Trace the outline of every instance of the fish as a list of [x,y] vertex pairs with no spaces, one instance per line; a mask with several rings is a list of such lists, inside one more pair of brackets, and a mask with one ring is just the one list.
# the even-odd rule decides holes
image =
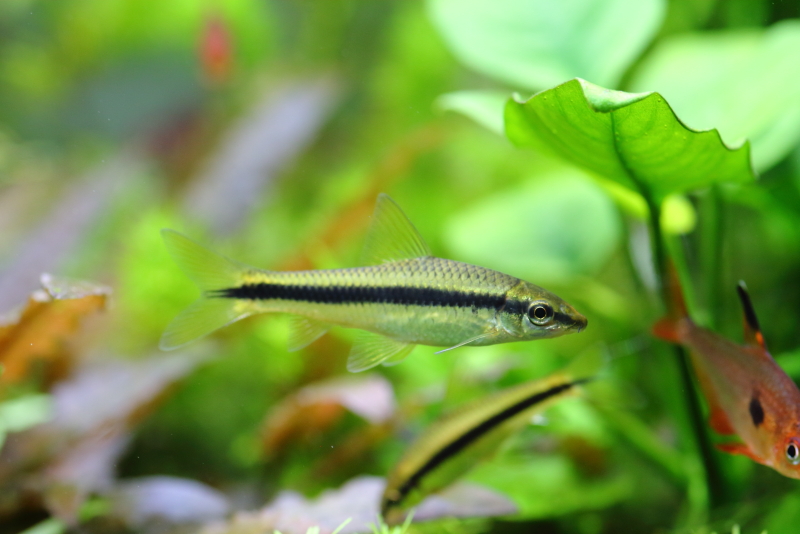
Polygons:
[[387,484],[381,500],[381,513],[387,524],[396,524],[402,521],[406,511],[432,493],[442,490],[467,472],[479,462],[495,453],[508,438],[530,422],[531,418],[559,400],[580,394],[584,384],[596,379],[598,358],[593,354],[578,358],[568,368],[543,379],[529,381],[470,402],[439,418],[411,444],[387,477]]
[[696,324],[689,318],[676,276],[673,272],[670,291],[674,309],[672,315],[658,321],[653,328],[654,334],[661,339],[684,346],[689,350],[692,365],[703,393],[709,406],[709,424],[714,431],[723,436],[738,436],[739,440],[718,444],[718,448],[727,453],[744,455],[790,478],[800,478],[800,390],[770,355],[745,283],[739,282],[737,291],[743,310],[744,344],[739,344]]
[[436,353],[467,345],[476,346],[553,337],[580,331],[587,326],[587,319],[555,294],[526,281],[494,270],[436,257],[398,205],[387,194],[379,194],[362,256],[365,267],[322,270],[288,271],[269,271],[247,266],[211,251],[175,230],[163,229],[162,234],[167,250],[179,266],[200,288],[202,296],[171,321],[161,338],[160,346],[164,351],[179,348],[220,328],[254,314],[268,312],[286,313],[292,315],[289,351],[299,350],[322,336],[334,325],[360,329],[349,354],[347,369],[354,373],[379,365],[399,364],[418,344],[446,348]]

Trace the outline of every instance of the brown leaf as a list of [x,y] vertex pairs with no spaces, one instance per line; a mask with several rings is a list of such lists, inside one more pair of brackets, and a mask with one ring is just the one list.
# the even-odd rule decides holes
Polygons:
[[[316,500],[307,500],[295,492],[283,492],[270,504],[260,511],[236,513],[228,522],[207,525],[199,534],[259,534],[276,530],[284,534],[305,534],[310,527],[319,527],[320,534],[329,534],[349,519],[349,523],[339,531],[343,534],[372,531],[371,524],[377,524],[379,502],[385,486],[385,479],[379,477],[363,476],[350,480],[338,489],[325,491]],[[430,497],[420,504],[414,519],[426,521],[447,517],[482,517],[514,514],[518,509],[505,497],[475,484],[456,484],[444,492]]]
[[[38,200],[46,205],[45,216],[29,231],[14,240],[16,244],[10,251],[11,260],[0,273],[0,313],[22,303],[36,283],[39,273],[58,271],[88,232],[95,228],[99,218],[117,196],[128,190],[133,183],[140,178],[147,160],[130,147],[124,147],[116,153],[108,155],[101,164],[89,169],[84,177],[73,180],[63,180],[63,170],[58,174],[59,180],[48,183],[47,192]],[[58,188],[58,182],[64,183],[55,197],[59,200],[51,203],[49,199],[54,188]],[[7,227],[3,226],[4,233]]]
[[130,527],[140,527],[150,521],[160,520],[172,523],[200,523],[222,518],[228,513],[230,505],[226,497],[219,492],[199,482],[193,480],[167,476],[153,476],[126,480],[118,484],[108,495],[113,515],[120,518]]
[[90,493],[108,491],[113,485],[115,474],[114,469],[118,459],[124,451],[129,441],[129,432],[123,423],[98,429],[76,443],[61,454],[39,474],[33,478],[43,495],[45,506],[52,515],[71,525],[77,516],[78,510]]
[[330,430],[340,419],[346,409],[362,417],[373,424],[380,424],[391,418],[396,409],[393,390],[390,383],[380,375],[374,374],[365,376],[337,378],[308,385],[287,398],[271,410],[265,420],[263,434],[264,451],[268,458],[279,454],[293,443],[308,441]]
[[415,509],[414,521],[429,521],[445,517],[466,518],[505,516],[518,513],[518,507],[506,496],[477,484],[466,482],[457,482],[444,490],[427,498]]
[[337,81],[327,76],[314,79],[292,81],[270,87],[243,117],[230,127],[197,175],[186,193],[183,203],[187,213],[203,221],[218,233],[232,233],[241,226],[250,212],[256,207],[255,198],[262,204],[280,171],[309,145],[327,120],[339,98],[340,91]]
[[377,448],[379,444],[392,435],[395,429],[393,422],[387,422],[363,428],[356,429],[339,443],[329,453],[324,455],[315,462],[311,471],[319,478],[324,478],[349,469],[354,469],[358,470],[358,466],[363,464],[365,458]]
[[82,319],[95,312],[104,309],[111,289],[87,282],[65,280],[44,273],[41,277],[42,290],[38,290],[30,296],[26,307],[15,317],[0,326],[0,362],[4,367],[4,372],[0,378],[0,383],[16,383],[26,378],[37,362],[47,362],[47,374],[51,381],[56,377],[64,377],[72,364],[72,358],[64,343],[77,329]]
[[164,399],[173,384],[209,358],[204,354],[184,353],[168,357],[162,356],[140,361],[109,360],[84,362],[71,379],[58,384],[53,390],[54,417],[50,422],[20,433],[10,435],[5,447],[0,452],[0,496],[0,517],[14,512],[25,496],[37,506],[47,508],[51,513],[69,524],[74,522],[79,507],[88,495],[109,490],[113,486],[115,466],[129,440],[130,431]]

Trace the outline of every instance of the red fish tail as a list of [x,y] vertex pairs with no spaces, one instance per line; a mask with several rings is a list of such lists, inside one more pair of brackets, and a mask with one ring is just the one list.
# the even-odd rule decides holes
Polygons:
[[652,334],[661,339],[674,343],[680,343],[680,339],[679,326],[680,320],[666,317],[657,321],[652,328]]
[[653,334],[657,337],[664,340],[675,343],[680,343],[681,339],[680,326],[684,319],[688,318],[688,313],[686,304],[681,287],[679,276],[677,270],[674,265],[670,262],[667,268],[666,278],[664,282],[666,285],[668,315],[656,322],[652,329]]
[[667,304],[668,310],[668,316],[677,319],[688,317],[688,312],[681,285],[679,274],[674,264],[670,262],[667,268],[665,284],[666,284],[666,290],[668,300]]

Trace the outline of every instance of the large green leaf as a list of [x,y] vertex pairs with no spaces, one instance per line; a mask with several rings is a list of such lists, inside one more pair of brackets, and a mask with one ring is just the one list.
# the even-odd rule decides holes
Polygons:
[[650,41],[659,27],[664,14],[664,2],[659,0],[564,0],[556,2],[549,0],[430,0],[429,5],[431,18],[456,56],[466,65],[480,72],[520,88],[541,89],[578,76],[609,86],[615,86],[622,75]]
[[618,216],[607,195],[584,174],[571,167],[559,165],[555,169],[545,171],[520,187],[491,195],[455,215],[446,226],[445,239],[455,257],[476,264],[490,266],[539,283],[595,273],[606,261],[617,245],[620,234]]
[[504,134],[503,111],[509,93],[504,91],[485,90],[487,91],[460,91],[448,93],[440,96],[436,101],[436,106],[442,110],[458,112],[468,117],[489,130],[502,136]]
[[800,69],[795,51],[800,50],[800,20],[786,20],[768,29],[744,29],[676,36],[662,42],[642,65],[632,83],[634,90],[658,90],[687,125],[702,129],[717,127],[726,143],[738,143],[747,138],[752,141],[754,166],[760,171],[766,170],[785,156],[800,139]]
[[716,131],[694,131],[683,125],[659,93],[628,93],[613,91],[576,79],[540,93],[525,102],[510,100],[505,109],[506,136],[518,146],[549,149],[572,163],[639,193],[655,202],[661,202],[666,196],[706,187],[718,182],[746,182],[755,178],[749,162],[749,147],[747,143],[735,150],[724,145]]

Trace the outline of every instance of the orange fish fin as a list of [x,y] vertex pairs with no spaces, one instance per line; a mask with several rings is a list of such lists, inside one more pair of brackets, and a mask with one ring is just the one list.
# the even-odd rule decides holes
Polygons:
[[680,337],[678,331],[678,320],[666,317],[657,321],[652,328],[652,334],[661,339],[674,343],[680,343]]
[[766,344],[762,333],[746,286],[744,282],[740,281],[737,286],[737,292],[741,302],[743,310],[744,341],[747,344],[761,347],[762,349],[767,350]]
[[733,428],[728,417],[722,409],[718,406],[712,405],[710,409],[709,424],[716,433],[723,435],[735,435],[736,432]]
[[740,443],[722,443],[715,446],[720,450],[727,453],[744,455],[749,457],[758,463],[764,463],[764,460],[751,450],[747,445]]
[[670,263],[667,269],[667,275],[664,282],[667,286],[667,292],[669,296],[668,309],[669,307],[668,315],[656,322],[652,329],[653,334],[657,337],[666,341],[676,343],[680,343],[681,339],[679,328],[681,319],[688,318],[688,313],[681,287],[679,276],[674,264]]
[[727,415],[718,400],[712,384],[705,371],[700,366],[694,366],[695,371],[700,387],[709,406],[709,424],[716,433],[723,435],[735,435],[736,433]]
[[669,316],[677,318],[688,317],[688,309],[684,298],[679,275],[674,263],[670,262],[667,269],[666,278],[665,282],[667,285],[668,294],[670,300],[668,304],[669,308]]

